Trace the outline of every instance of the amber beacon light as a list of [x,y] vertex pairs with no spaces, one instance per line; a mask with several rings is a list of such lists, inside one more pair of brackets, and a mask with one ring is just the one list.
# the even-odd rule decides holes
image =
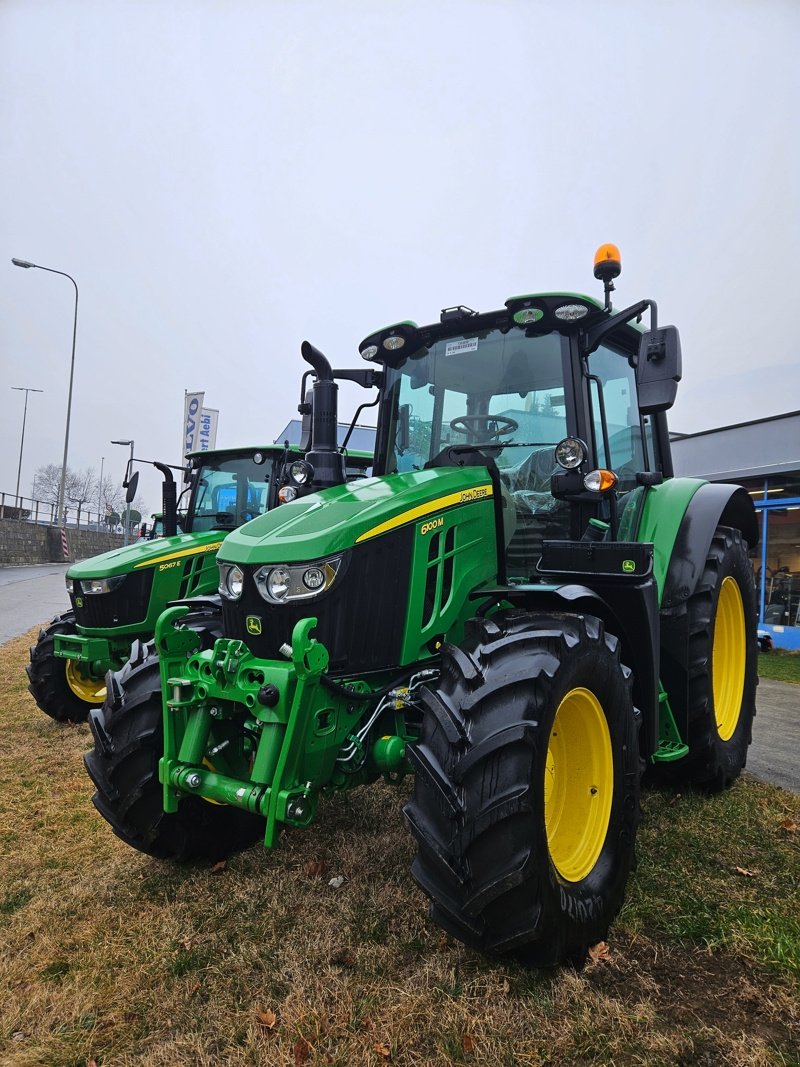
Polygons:
[[596,251],[594,259],[594,277],[604,282],[605,302],[605,310],[611,310],[610,293],[614,291],[613,279],[619,276],[621,272],[621,256],[617,246],[609,243],[601,245]]

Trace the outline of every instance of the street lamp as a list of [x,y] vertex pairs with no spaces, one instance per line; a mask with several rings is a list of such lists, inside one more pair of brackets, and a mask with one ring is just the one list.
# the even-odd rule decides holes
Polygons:
[[19,494],[22,461],[27,410],[28,394],[32,392],[42,393],[44,390],[26,387],[10,387],[16,391],[25,391],[25,396],[21,440],[19,458],[18,472],[15,495],[17,508],[21,508],[21,502]]
[[[75,300],[72,347],[65,434],[64,450],[57,508],[57,516],[64,526],[66,525],[65,516],[63,512],[68,451],[71,409],[73,385],[78,305],[78,287],[74,278],[65,272],[60,271],[17,258],[12,258],[12,264],[25,269],[35,268],[66,277],[71,281],[75,289]],[[66,555],[66,541],[65,543],[65,557]]]
[[[124,539],[123,544],[126,546],[129,542],[130,503],[126,502],[126,506],[124,528]],[[130,463],[129,470],[132,471],[132,467],[134,455],[134,440],[112,440],[110,443],[117,445],[130,446]]]

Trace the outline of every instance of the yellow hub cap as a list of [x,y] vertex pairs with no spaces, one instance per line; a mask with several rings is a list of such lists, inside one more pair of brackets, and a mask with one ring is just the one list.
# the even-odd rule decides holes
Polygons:
[[725,577],[722,583],[717,604],[712,655],[712,681],[716,726],[721,739],[726,742],[733,736],[740,716],[744,687],[746,652],[746,637],[744,611],[741,593],[735,578]]
[[576,688],[567,693],[558,707],[549,738],[544,787],[545,826],[550,857],[559,875],[567,881],[578,882],[590,873],[598,859],[607,835],[612,802],[614,774],[611,741],[605,714],[597,697],[586,688]]
[[73,660],[67,660],[65,670],[67,683],[71,691],[82,701],[92,704],[100,704],[104,702],[106,695],[106,688],[104,680],[83,676],[78,665]]

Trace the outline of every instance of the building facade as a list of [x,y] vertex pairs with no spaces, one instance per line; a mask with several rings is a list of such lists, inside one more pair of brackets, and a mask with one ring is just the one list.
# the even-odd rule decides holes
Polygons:
[[673,434],[672,451],[676,476],[702,477],[711,482],[732,482],[743,485],[752,496],[759,518],[760,542],[751,553],[759,603],[759,628],[770,632],[777,647],[800,650],[800,410],[765,419],[732,425],[688,435]]

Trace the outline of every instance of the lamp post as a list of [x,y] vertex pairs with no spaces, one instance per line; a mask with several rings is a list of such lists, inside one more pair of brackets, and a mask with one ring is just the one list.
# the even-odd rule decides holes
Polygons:
[[[67,273],[17,258],[12,258],[13,265],[26,269],[35,268],[66,277],[71,281],[75,289],[75,302],[71,359],[66,422],[63,461],[59,490],[57,509],[57,516],[62,525],[62,529],[66,524],[63,512],[68,452],[71,409],[73,384],[77,324],[78,300],[78,286],[73,277]],[[66,541],[64,540],[66,557]],[[62,534],[62,540],[66,535]]]
[[15,495],[16,505],[20,509],[21,504],[19,492],[25,431],[28,396],[30,392],[42,393],[44,390],[26,387],[11,387],[13,391],[25,391],[25,397],[20,448],[18,470]]
[[[126,547],[129,542],[130,503],[126,502],[126,506],[124,526],[124,539],[123,543]],[[132,467],[134,455],[134,440],[113,440],[109,443],[130,447],[130,466],[129,468],[132,472]]]
[[104,455],[101,459],[100,477],[98,485],[98,524],[102,523],[105,518],[105,513],[102,506],[103,490]]

